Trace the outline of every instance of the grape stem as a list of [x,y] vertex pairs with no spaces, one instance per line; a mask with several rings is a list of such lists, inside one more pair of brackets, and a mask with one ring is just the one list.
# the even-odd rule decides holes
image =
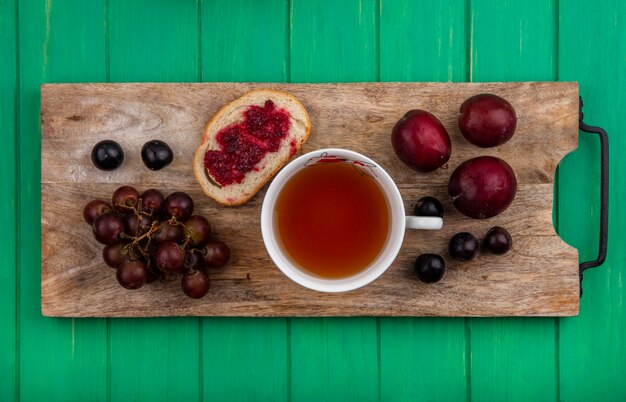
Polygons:
[[[132,241],[124,247],[127,253],[131,253],[136,259],[136,254],[132,251],[139,251],[149,264],[149,256],[148,249],[153,235],[167,224],[176,225],[183,225],[173,217],[172,218],[162,223],[158,221],[153,221],[148,231],[139,236],[131,236],[124,233],[120,233],[120,237],[127,239],[132,239]],[[144,248],[138,243],[142,240],[147,238],[148,241]],[[135,210],[135,212],[139,218],[141,218],[140,214],[144,214],[142,212]],[[183,246],[186,247],[188,239]]]
[[143,239],[146,238],[151,239],[152,234],[153,234],[164,226],[164,224],[159,226],[159,222],[158,221],[154,221],[151,225],[150,229],[145,233],[140,236],[136,237],[133,238],[133,244],[137,243]]

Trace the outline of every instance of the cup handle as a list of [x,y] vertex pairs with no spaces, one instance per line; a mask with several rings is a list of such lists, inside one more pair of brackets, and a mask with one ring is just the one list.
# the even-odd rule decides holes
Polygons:
[[443,228],[443,219],[439,217],[413,216],[406,216],[406,229],[436,230]]

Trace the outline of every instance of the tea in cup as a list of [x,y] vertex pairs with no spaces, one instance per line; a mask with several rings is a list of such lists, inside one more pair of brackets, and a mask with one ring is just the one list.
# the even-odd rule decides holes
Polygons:
[[349,150],[331,148],[308,153],[292,161],[277,174],[266,193],[261,212],[261,224],[264,243],[272,260],[283,273],[297,283],[311,289],[326,292],[337,292],[353,290],[368,284],[384,273],[398,254],[404,237],[405,228],[433,230],[440,229],[443,224],[442,218],[405,216],[404,206],[399,190],[391,178],[377,163],[363,155]]

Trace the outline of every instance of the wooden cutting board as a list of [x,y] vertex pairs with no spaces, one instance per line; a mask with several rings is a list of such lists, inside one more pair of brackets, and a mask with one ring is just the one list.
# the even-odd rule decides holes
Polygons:
[[[246,83],[166,84],[59,84],[41,86],[42,174],[42,314],[49,316],[104,316],[119,317],[197,315],[206,316],[574,316],[579,310],[578,251],[563,242],[554,231],[552,219],[554,174],[559,161],[578,146],[578,84],[553,82],[520,83],[465,83],[250,84]],[[288,91],[300,99],[309,112],[314,129],[302,153],[325,147],[344,147],[370,156],[389,172],[400,188],[408,213],[421,196],[433,195],[442,201],[446,211],[443,231],[407,231],[401,253],[384,276],[362,289],[342,294],[324,294],[309,290],[290,281],[274,266],[264,247],[259,223],[260,209],[266,187],[243,207],[224,208],[203,195],[192,174],[192,156],[208,120],[222,105],[242,95],[247,89],[267,87]],[[109,199],[113,191],[122,184],[133,185],[140,191],[154,187],[166,193],[178,190],[187,192],[195,199],[196,211],[210,219],[216,237],[229,243],[233,257],[226,269],[211,276],[213,286],[205,299],[193,300],[183,296],[179,282],[155,283],[136,291],[125,290],[116,283],[115,272],[101,261],[102,246],[92,238],[90,227],[82,220],[82,207],[93,198]],[[518,179],[518,194],[510,208],[500,215],[482,222],[464,217],[454,209],[446,189],[449,175],[462,161],[480,155],[493,155],[504,159],[513,167]],[[392,126],[407,110],[415,108],[426,109],[438,116],[452,136],[453,152],[448,164],[433,173],[419,174],[405,167],[394,155],[389,139]],[[481,149],[466,142],[459,132],[456,121],[460,104],[469,96],[486,91],[508,98],[518,112],[517,132],[509,142],[497,148]],[[460,231],[470,231],[480,239],[495,224],[507,228],[514,238],[513,250],[503,257],[482,254],[470,263],[459,263],[446,256],[449,237]],[[448,267],[442,282],[428,285],[419,282],[411,275],[414,258],[425,251],[443,254]],[[91,146],[102,139],[114,139],[123,146],[126,158],[121,168],[111,172],[98,171],[90,161]],[[144,167],[139,153],[143,144],[152,138],[167,141],[176,153],[172,165],[155,173]]]

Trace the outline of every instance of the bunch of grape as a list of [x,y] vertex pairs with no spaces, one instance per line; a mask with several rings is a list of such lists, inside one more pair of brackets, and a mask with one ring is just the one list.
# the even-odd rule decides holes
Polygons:
[[198,215],[193,215],[194,204],[190,196],[183,192],[174,192],[165,198],[161,192],[155,189],[148,189],[140,195],[136,189],[130,186],[122,186],[112,194],[112,205],[102,200],[92,200],[84,208],[83,215],[86,222],[92,226],[92,231],[96,240],[105,245],[102,255],[105,263],[110,267],[116,269],[116,277],[121,286],[127,289],[137,289],[158,279],[169,281],[176,279],[182,274],[181,285],[183,292],[189,297],[199,299],[206,295],[210,286],[210,280],[207,272],[207,268],[221,268],[229,261],[230,250],[224,242],[211,240],[211,226],[207,219]]

